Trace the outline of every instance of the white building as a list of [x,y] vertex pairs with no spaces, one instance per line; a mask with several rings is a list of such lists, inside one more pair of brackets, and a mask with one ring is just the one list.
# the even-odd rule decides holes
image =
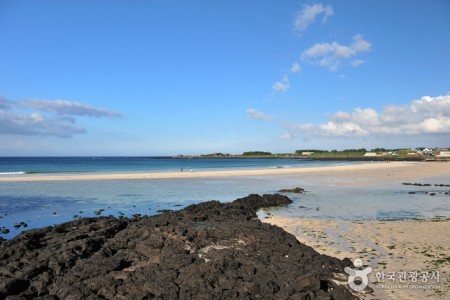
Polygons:
[[309,156],[314,154],[314,152],[302,152],[302,155],[305,156]]
[[366,157],[373,157],[378,156],[376,152],[367,152],[363,155]]
[[437,157],[450,157],[450,151],[441,151],[440,154],[437,155]]

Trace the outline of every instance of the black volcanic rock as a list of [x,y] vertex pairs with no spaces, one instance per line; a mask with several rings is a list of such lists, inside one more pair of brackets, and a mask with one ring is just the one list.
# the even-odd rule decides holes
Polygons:
[[242,198],[236,200],[232,202],[232,205],[241,205],[248,206],[256,211],[261,208],[273,207],[278,206],[287,205],[292,203],[292,200],[285,196],[277,194],[266,194],[262,196],[257,194],[250,194],[249,196]]
[[342,273],[345,266],[352,265],[348,259],[343,261],[320,254],[296,240],[294,236],[275,226],[260,222],[255,213],[256,208],[289,203],[289,198],[279,195],[252,195],[227,204],[212,201],[190,206],[180,211],[167,213],[159,216],[128,219],[116,219],[111,217],[85,218],[55,226],[29,231],[0,244],[0,298],[7,298],[10,294],[15,299],[39,298],[44,299],[155,299],[308,299],[316,296],[325,299],[356,299],[345,287],[339,286],[329,280],[335,273]]
[[300,194],[305,192],[305,190],[304,189],[299,187],[294,187],[296,188],[286,189],[281,189],[277,192],[284,193],[296,193]]

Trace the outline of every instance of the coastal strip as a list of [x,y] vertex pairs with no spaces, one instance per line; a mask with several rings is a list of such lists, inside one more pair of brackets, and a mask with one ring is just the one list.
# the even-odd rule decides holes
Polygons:
[[[369,276],[370,285],[374,290],[374,296],[367,295],[365,299],[423,299],[429,297],[436,299],[447,299],[450,294],[450,251],[449,247],[450,243],[450,219],[444,218],[438,218],[419,220],[397,220],[393,221],[379,220],[350,220],[298,218],[286,217],[273,214],[262,220],[267,223],[278,226],[295,236],[301,243],[312,247],[320,253],[338,258],[362,259],[365,265],[369,266],[373,269]],[[417,282],[427,287],[418,289],[414,287]],[[398,277],[405,272],[409,275],[406,279]],[[386,277],[390,274],[394,274],[394,277]]]
[[57,181],[80,180],[108,180],[141,179],[159,179],[182,178],[198,178],[221,177],[252,176],[279,175],[312,174],[343,175],[348,177],[352,177],[358,173],[367,177],[376,177],[385,176],[387,170],[389,176],[394,175],[398,179],[416,178],[418,176],[428,176],[450,174],[450,164],[441,162],[372,162],[370,163],[365,163],[345,165],[323,166],[295,168],[256,169],[248,170],[230,170],[183,172],[148,172],[126,173],[97,173],[48,175],[46,174],[34,174],[16,175],[0,176],[0,182],[37,181]]
[[85,218],[55,226],[28,231],[8,241],[0,241],[0,299],[14,294],[14,299],[135,299],[155,298],[160,299],[317,299],[358,300],[344,285],[335,283],[334,278],[345,278],[344,268],[352,265],[349,259],[342,260],[323,255],[297,241],[294,236],[277,227],[260,222],[255,212],[259,208],[285,205],[292,202],[288,197],[280,195],[253,195],[228,203],[211,201],[189,206],[182,210],[157,216],[128,219],[107,217],[95,218]]

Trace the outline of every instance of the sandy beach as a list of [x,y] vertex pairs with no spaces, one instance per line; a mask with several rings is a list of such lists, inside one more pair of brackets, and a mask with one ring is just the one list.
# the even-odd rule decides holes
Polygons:
[[[274,211],[267,215],[261,213],[260,218],[266,222],[280,227],[291,233],[301,242],[312,247],[320,253],[343,259],[347,257],[351,259],[361,258],[366,266],[370,266],[373,270],[369,276],[370,287],[374,289],[374,293],[366,295],[364,299],[448,299],[450,292],[450,235],[450,220],[445,218],[438,218],[422,220],[398,220],[394,221],[368,220],[360,221],[319,219],[281,216]],[[390,163],[381,165],[366,165],[365,169],[361,168],[345,171],[339,169],[318,174],[311,174],[308,178],[308,182],[337,186],[370,185],[383,185],[394,182],[444,183],[449,184],[450,167],[448,163]],[[406,280],[399,279],[401,272],[407,272],[408,276]],[[395,274],[395,278],[389,280],[387,274]],[[412,279],[415,271],[418,275],[419,280]],[[420,277],[423,272],[428,272],[426,276]],[[387,277],[381,279],[382,274]],[[435,277],[439,274],[439,280]]]
[[[366,295],[366,299],[421,299],[427,297],[434,299],[446,299],[450,294],[450,236],[450,221],[446,219],[387,221],[357,221],[286,217],[273,212],[269,217],[259,216],[263,221],[276,225],[291,233],[301,242],[313,248],[320,253],[342,259],[346,257],[352,259],[361,258],[366,265],[374,268],[369,277],[371,286],[375,293]],[[0,181],[6,182],[120,180],[190,178],[261,177],[283,179],[290,179],[286,182],[301,182],[317,188],[321,186],[336,187],[395,186],[405,182],[411,183],[450,184],[450,162],[369,162],[355,164],[318,167],[260,169],[256,170],[162,172],[154,173],[105,173],[44,175],[40,174],[6,175],[0,177]],[[376,274],[398,273],[403,272],[428,272],[427,284],[431,284],[431,288],[393,288],[392,284],[403,284],[397,279],[391,283],[386,278],[382,281],[377,279]],[[439,273],[439,282],[430,275]],[[414,285],[413,279],[407,279],[406,283]]]
[[[312,247],[320,253],[342,259],[346,257],[352,259],[361,258],[366,266],[370,266],[373,270],[369,276],[370,287],[374,289],[374,295],[367,295],[365,299],[421,299],[428,297],[435,299],[447,299],[450,294],[450,284],[449,280],[450,268],[450,220],[421,220],[385,221],[354,221],[311,219],[289,218],[274,215],[263,220],[269,223],[280,227],[291,233],[301,242]],[[418,272],[419,276],[423,272],[428,272],[429,277],[426,282],[407,280],[403,283],[397,278],[402,271],[407,272],[408,276],[412,272]],[[402,288],[397,286],[401,284],[427,284],[433,286],[426,288]],[[388,273],[395,273],[395,280],[384,279],[379,281],[375,275],[383,272],[387,277]],[[439,281],[430,278],[433,272],[439,272],[440,276]]]
[[0,181],[47,181],[88,180],[153,179],[189,178],[227,177],[248,176],[291,175],[306,176],[311,179],[328,178],[333,180],[333,184],[380,184],[391,180],[410,179],[426,176],[436,176],[450,174],[450,163],[436,162],[374,162],[349,165],[343,165],[320,167],[288,168],[261,169],[249,170],[210,171],[188,172],[190,171],[178,172],[160,172],[148,173],[144,172],[136,173],[100,173],[50,175],[30,174],[10,175],[0,176]]

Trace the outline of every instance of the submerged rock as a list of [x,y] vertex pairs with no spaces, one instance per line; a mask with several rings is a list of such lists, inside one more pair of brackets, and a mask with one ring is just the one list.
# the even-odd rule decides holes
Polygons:
[[277,192],[284,193],[302,193],[306,191],[304,189],[299,187],[294,187],[296,188],[288,189],[281,189]]
[[260,222],[255,212],[257,208],[290,203],[290,199],[280,195],[252,195],[227,204],[212,201],[189,206],[182,210],[148,218],[118,219],[109,217],[85,218],[51,227],[28,231],[0,244],[0,299],[10,295],[18,295],[25,298],[94,299],[102,298],[134,299],[153,298],[176,299],[232,299],[236,298],[257,299],[312,299],[320,297],[324,299],[356,299],[347,289],[332,282],[333,273],[343,273],[344,267],[353,265],[350,260],[341,260],[319,254],[311,248],[297,241],[294,236],[275,226]]

